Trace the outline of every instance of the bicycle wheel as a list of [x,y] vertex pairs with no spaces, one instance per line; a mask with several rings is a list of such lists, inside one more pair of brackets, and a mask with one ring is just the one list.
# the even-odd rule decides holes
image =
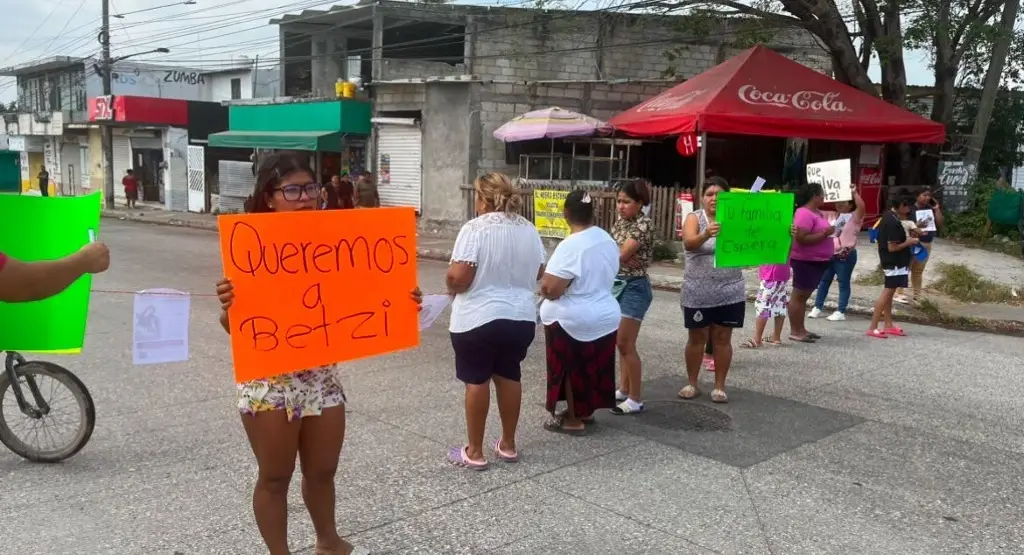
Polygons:
[[[93,401],[84,384],[70,371],[58,365],[43,361],[30,361],[15,367],[18,382],[27,402],[34,406],[35,400],[28,387],[26,378],[30,376],[36,383],[42,396],[49,406],[49,412],[36,418],[25,415],[19,408],[7,373],[0,373],[0,441],[13,452],[33,462],[58,462],[73,456],[87,444],[93,432],[95,424],[95,409]],[[73,423],[71,433],[66,436],[57,436],[55,428],[63,425],[69,421]]]

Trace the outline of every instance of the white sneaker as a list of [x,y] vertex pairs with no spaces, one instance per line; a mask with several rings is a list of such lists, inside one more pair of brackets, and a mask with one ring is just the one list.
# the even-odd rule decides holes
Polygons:
[[826,318],[828,319],[826,320],[835,322],[838,321],[845,321],[846,319],[845,314],[838,311],[836,311]]
[[815,307],[806,315],[810,318],[815,319],[819,318],[821,314],[821,310],[816,307]]

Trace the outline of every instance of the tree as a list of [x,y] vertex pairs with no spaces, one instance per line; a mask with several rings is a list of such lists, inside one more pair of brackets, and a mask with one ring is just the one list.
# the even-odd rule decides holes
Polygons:
[[1013,38],[1014,32],[1013,28],[1016,21],[1020,0],[1005,0],[1005,4],[1000,22],[998,35],[994,43],[975,122],[973,132],[970,139],[965,160],[965,166],[977,165],[980,161],[987,131],[1003,74],[1003,69]]

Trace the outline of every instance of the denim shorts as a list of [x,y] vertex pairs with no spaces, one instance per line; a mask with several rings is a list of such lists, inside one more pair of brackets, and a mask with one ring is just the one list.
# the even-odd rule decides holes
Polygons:
[[615,279],[626,282],[617,298],[619,303],[622,317],[628,318],[642,322],[653,300],[653,293],[650,281],[647,276],[634,277],[628,276],[619,276]]

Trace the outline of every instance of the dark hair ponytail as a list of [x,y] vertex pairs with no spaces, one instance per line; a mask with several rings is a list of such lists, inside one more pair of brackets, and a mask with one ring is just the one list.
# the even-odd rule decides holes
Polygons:
[[797,188],[794,195],[796,207],[801,207],[809,203],[814,196],[824,195],[823,186],[819,183],[807,183]]
[[588,191],[579,189],[568,192],[564,204],[564,215],[568,223],[579,225],[592,225],[594,220],[594,205],[591,197]]

